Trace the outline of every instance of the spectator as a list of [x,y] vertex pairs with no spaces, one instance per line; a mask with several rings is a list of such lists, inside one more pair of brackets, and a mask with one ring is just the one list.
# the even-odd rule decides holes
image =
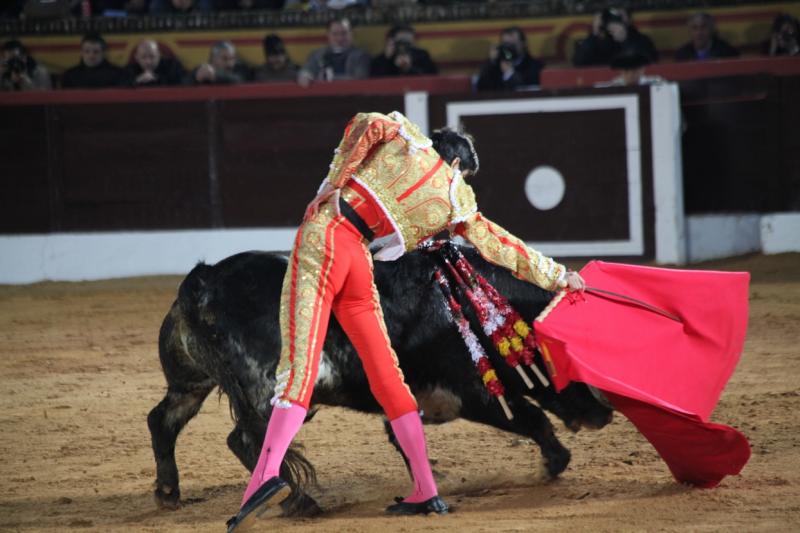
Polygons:
[[688,27],[691,40],[675,52],[675,61],[690,61],[732,57],[738,56],[739,52],[727,42],[720,38],[716,31],[713,17],[706,13],[695,13],[688,19]]
[[247,81],[250,77],[246,67],[238,60],[235,47],[230,41],[221,41],[214,44],[210,49],[209,62],[199,66],[192,72],[191,79],[195,84],[235,84]]
[[407,24],[396,24],[387,31],[385,46],[383,53],[373,58],[370,67],[370,76],[374,77],[408,75],[433,75],[438,73],[438,69],[427,51],[415,46],[416,33],[413,27]]
[[771,56],[795,56],[800,54],[800,22],[794,17],[788,14],[780,14],[775,19],[773,23],[769,42],[766,51]]
[[184,14],[195,13],[206,13],[214,11],[214,0],[150,0],[149,14],[160,15]]
[[314,50],[309,56],[304,66],[298,74],[298,83],[302,86],[308,86],[312,80],[319,80],[328,81],[344,79],[362,79],[368,77],[370,64],[370,55],[365,51],[352,45],[353,37],[350,22],[345,18],[331,20],[327,27],[328,46]]
[[27,50],[19,40],[9,40],[3,44],[2,53],[2,61],[0,65],[0,89],[5,90],[23,91],[34,90],[46,90],[51,89],[51,80],[47,69],[40,65],[29,55]]
[[639,32],[631,22],[629,14],[624,9],[606,8],[594,17],[591,34],[585,39],[577,43],[573,61],[574,66],[595,66],[610,65],[615,56],[624,55],[641,54],[651,63],[658,61],[658,53],[651,39]]
[[179,60],[172,58],[162,57],[157,42],[153,40],[148,39],[140,42],[136,49],[133,60],[128,67],[128,76],[134,86],[142,86],[177,85],[181,84],[185,76],[185,70]]
[[91,32],[85,35],[81,42],[81,59],[78,65],[67,70],[62,77],[62,86],[66,88],[92,88],[115,87],[127,85],[128,81],[125,70],[110,63],[105,57],[107,46],[105,41],[100,34]]
[[255,81],[292,81],[296,80],[299,67],[289,58],[282,40],[278,35],[270,34],[264,37],[263,46],[265,58],[265,64],[255,71]]
[[481,69],[477,82],[478,91],[489,90],[511,90],[524,86],[538,85],[540,72],[544,64],[531,56],[528,50],[525,34],[519,27],[514,26],[502,30],[500,37],[500,44],[490,49],[490,58]]

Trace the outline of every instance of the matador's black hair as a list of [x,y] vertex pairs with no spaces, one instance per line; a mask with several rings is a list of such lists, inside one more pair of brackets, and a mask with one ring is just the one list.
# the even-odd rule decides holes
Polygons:
[[431,139],[433,143],[433,147],[444,160],[449,164],[457,157],[461,160],[460,170],[471,170],[473,174],[478,172],[479,166],[479,159],[474,147],[474,141],[471,135],[465,132],[458,131],[449,127],[445,127],[434,131]]

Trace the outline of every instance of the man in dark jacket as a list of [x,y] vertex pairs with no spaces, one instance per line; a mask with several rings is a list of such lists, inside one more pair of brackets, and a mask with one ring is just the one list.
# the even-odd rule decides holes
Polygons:
[[276,81],[295,81],[300,67],[294,63],[290,58],[286,50],[283,40],[277,34],[267,34],[263,41],[263,48],[265,59],[265,63],[254,72],[254,80],[259,81],[269,82]]
[[608,66],[616,56],[639,54],[647,58],[650,63],[658,62],[658,53],[651,39],[638,31],[630,21],[630,17],[626,11],[618,8],[607,8],[594,17],[591,34],[577,44],[573,60],[574,66]]
[[675,61],[689,61],[713,59],[739,56],[739,52],[732,46],[717,35],[713,18],[708,13],[695,13],[688,19],[688,26],[691,40],[676,51],[674,57]]
[[181,85],[185,76],[185,71],[179,60],[172,58],[162,57],[157,42],[153,40],[148,39],[140,42],[137,46],[133,62],[127,67],[129,78],[134,86],[150,86]]
[[500,44],[492,48],[490,52],[490,58],[481,69],[477,82],[478,91],[489,90],[511,90],[524,86],[538,85],[540,72],[545,64],[531,56],[528,50],[525,34],[519,27],[514,26],[502,30],[500,38]]
[[437,67],[426,50],[419,48],[415,45],[416,33],[413,27],[407,24],[396,24],[387,32],[385,46],[383,53],[373,58],[370,67],[370,77],[413,75],[434,75],[438,73]]
[[105,40],[97,33],[86,33],[81,42],[81,61],[78,65],[67,70],[62,77],[62,87],[67,88],[98,88],[123,86],[128,84],[128,78],[124,69],[111,64],[105,57],[107,46]]

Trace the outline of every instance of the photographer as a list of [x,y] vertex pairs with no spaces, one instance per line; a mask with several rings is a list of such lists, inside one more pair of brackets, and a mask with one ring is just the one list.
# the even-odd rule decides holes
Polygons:
[[51,81],[48,71],[31,57],[20,41],[16,40],[10,40],[4,43],[2,51],[2,61],[0,65],[0,89],[14,91],[47,90],[52,88]]
[[416,33],[412,26],[405,24],[396,24],[387,32],[384,52],[372,59],[370,70],[370,77],[418,75],[434,75],[438,73],[438,69],[427,51],[415,46]]
[[771,56],[795,56],[800,55],[800,22],[795,18],[788,14],[779,14],[773,22],[770,39],[766,51]]
[[623,55],[640,54],[648,59],[648,63],[654,63],[658,61],[658,53],[651,39],[639,32],[631,22],[629,14],[625,10],[616,8],[606,8],[595,16],[592,25],[591,33],[588,37],[577,43],[573,60],[574,66],[608,66],[616,56]]
[[478,76],[476,86],[478,91],[503,90],[513,90],[519,87],[538,85],[540,72],[544,64],[529,54],[525,35],[519,27],[510,27],[503,30],[500,37],[500,44],[490,49],[490,59],[483,66]]

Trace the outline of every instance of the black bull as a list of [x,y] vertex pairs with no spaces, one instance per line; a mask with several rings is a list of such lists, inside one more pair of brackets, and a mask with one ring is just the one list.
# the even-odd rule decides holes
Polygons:
[[[249,252],[229,257],[213,266],[198,264],[182,282],[176,301],[162,323],[159,339],[159,355],[168,386],[164,399],[149,413],[148,420],[157,467],[155,497],[159,505],[174,508],[180,505],[179,479],[174,453],[177,436],[215,386],[228,395],[235,425],[227,440],[228,446],[250,472],[256,464],[269,414],[281,344],[278,321],[281,286],[287,263],[286,258],[278,254]],[[530,391],[496,353],[488,353],[506,389],[506,397],[515,417],[508,421],[496,400],[489,396],[473,365],[462,338],[447,316],[443,298],[433,278],[435,263],[426,252],[414,252],[394,262],[375,262],[375,277],[390,337],[407,381],[428,422],[440,423],[460,417],[534,439],[540,448],[548,473],[554,478],[567,467],[571,453],[559,442],[547,417],[535,403],[559,417],[570,430],[602,427],[611,420],[611,412],[595,400],[586,386],[574,383],[559,394],[541,385]],[[331,317],[312,403],[342,406],[365,412],[381,412],[371,393],[361,363],[338,323]],[[550,300],[553,294],[516,279],[504,270],[485,262],[472,249],[463,249],[468,259],[529,322]],[[295,497],[289,512],[299,514],[317,511],[316,505],[302,490],[302,485],[314,479],[314,468],[296,448],[291,448],[282,466],[282,474],[293,486]]]

